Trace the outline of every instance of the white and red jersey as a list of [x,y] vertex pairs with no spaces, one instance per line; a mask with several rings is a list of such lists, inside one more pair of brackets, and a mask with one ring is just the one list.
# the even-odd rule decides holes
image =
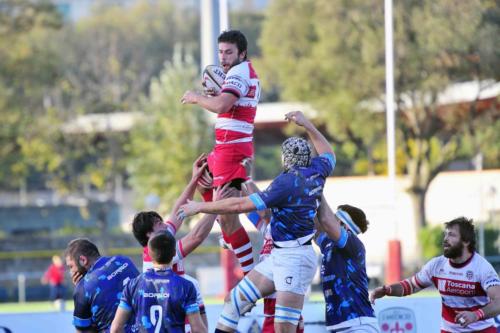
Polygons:
[[489,287],[500,285],[500,280],[492,265],[477,253],[473,253],[473,255],[465,262],[461,264],[454,264],[447,258],[443,256],[435,257],[426,264],[419,273],[412,277],[412,283],[422,288],[434,285],[440,293],[442,298],[442,322],[441,326],[442,330],[450,332],[462,332],[479,331],[485,329],[494,325],[494,319],[489,319],[483,320],[470,324],[465,329],[455,322],[455,317],[458,312],[463,311],[473,311],[483,307],[488,304],[490,300],[486,293]]
[[239,98],[228,112],[219,114],[215,124],[215,128],[216,144],[223,144],[247,142],[252,142],[253,138],[254,120],[256,113],[257,105],[259,101],[261,92],[260,83],[256,73],[254,70],[250,61],[244,61],[239,64],[232,67],[228,72],[222,87],[221,93],[230,93]]

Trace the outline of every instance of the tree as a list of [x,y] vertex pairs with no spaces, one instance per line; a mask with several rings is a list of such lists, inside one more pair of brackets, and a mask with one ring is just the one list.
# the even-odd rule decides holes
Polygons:
[[62,20],[55,7],[50,3],[19,0],[11,0],[0,3],[0,116],[3,120],[0,132],[0,158],[2,162],[0,170],[0,184],[5,188],[25,187],[27,178],[36,170],[53,170],[59,166],[59,160],[53,156],[53,152],[49,142],[50,135],[57,126],[57,120],[53,110],[47,102],[47,98],[61,76],[58,65],[59,58],[52,44],[48,43],[49,36],[59,31],[62,25]]
[[[174,46],[180,40],[186,48],[195,51],[197,46],[195,34],[198,16],[186,7],[176,5],[171,1],[154,2],[143,0],[130,5],[102,2],[98,2],[91,15],[76,22],[67,22],[58,34],[51,36],[50,42],[58,52],[58,69],[62,75],[59,82],[47,98],[50,105],[57,110],[57,118],[62,122],[68,122],[83,114],[127,112],[140,110],[140,97],[145,94],[152,78],[158,75],[165,61],[172,58]],[[80,133],[61,131],[59,126],[57,133],[52,132],[50,145],[60,163],[57,169],[47,170],[46,182],[49,187],[60,192],[87,192],[92,188],[112,194],[126,174],[126,152],[122,149],[128,140],[127,133],[110,131],[106,132],[90,132]]]
[[[495,102],[479,110],[477,100],[464,104],[442,105],[439,96],[452,84],[463,81],[492,79],[497,81],[500,65],[499,46],[491,42],[499,33],[498,9],[492,1],[425,0],[395,2],[395,73],[398,126],[397,155],[405,157],[398,162],[398,172],[407,172],[411,182],[409,192],[415,203],[415,221],[418,229],[425,224],[425,195],[432,180],[452,162],[465,157],[469,158],[492,143],[496,134],[490,129],[498,125],[498,110]],[[383,7],[381,3],[358,0],[352,1],[305,0],[301,1],[277,0],[272,3],[264,23],[261,44],[264,61],[264,83],[279,85],[284,99],[307,101],[317,108],[333,139],[343,143],[344,148],[352,152],[351,158],[368,160],[368,171],[375,172],[386,171],[379,166],[385,159],[383,152],[384,132],[383,111],[384,81],[384,54]]]
[[164,211],[172,205],[175,199],[185,187],[190,176],[192,163],[201,152],[210,150],[212,129],[208,121],[207,112],[195,106],[181,105],[180,100],[184,91],[200,85],[199,68],[189,56],[185,61],[178,56],[171,62],[166,62],[165,67],[158,79],[153,79],[150,88],[149,97],[142,102],[142,108],[146,114],[138,126],[132,131],[130,140],[129,151],[131,157],[128,166],[130,177],[130,183],[140,199],[138,206],[144,206],[144,199],[151,194],[157,195],[161,201],[160,209]]

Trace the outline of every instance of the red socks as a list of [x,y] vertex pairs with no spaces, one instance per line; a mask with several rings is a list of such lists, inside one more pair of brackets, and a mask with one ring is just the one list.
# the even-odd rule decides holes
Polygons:
[[247,233],[243,227],[241,227],[229,236],[223,233],[224,240],[230,244],[240,264],[242,270],[245,275],[254,267],[254,262],[252,249],[252,245]]

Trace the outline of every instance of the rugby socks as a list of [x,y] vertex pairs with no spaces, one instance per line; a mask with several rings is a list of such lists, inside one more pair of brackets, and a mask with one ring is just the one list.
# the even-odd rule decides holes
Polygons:
[[238,260],[240,264],[242,270],[245,276],[254,266],[254,262],[252,249],[252,245],[248,235],[246,231],[243,227],[241,227],[229,236],[223,233],[224,240],[231,245],[232,249]]

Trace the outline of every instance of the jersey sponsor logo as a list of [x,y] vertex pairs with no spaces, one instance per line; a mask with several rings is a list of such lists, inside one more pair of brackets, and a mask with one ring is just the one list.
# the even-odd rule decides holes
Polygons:
[[461,272],[449,271],[449,274],[452,275],[459,276],[463,276],[463,273]]
[[416,320],[415,313],[411,309],[400,307],[392,307],[381,311],[378,316],[379,324],[381,332],[400,333],[417,333],[416,324]]
[[441,291],[446,291],[446,280],[438,280],[438,290]]
[[476,296],[476,283],[470,283],[462,281],[461,282],[451,281],[453,280],[438,279],[438,290],[443,293],[454,295],[463,296]]
[[108,281],[111,280],[117,275],[124,271],[129,265],[128,263],[125,263],[122,265],[112,273],[106,277]]
[[167,298],[171,295],[168,293],[159,293],[145,292],[141,295],[145,298],[159,298],[157,299],[163,298]]
[[231,77],[225,82],[224,87],[229,86],[235,87],[239,89],[240,91],[243,87],[243,84],[241,83],[241,79],[233,77]]

